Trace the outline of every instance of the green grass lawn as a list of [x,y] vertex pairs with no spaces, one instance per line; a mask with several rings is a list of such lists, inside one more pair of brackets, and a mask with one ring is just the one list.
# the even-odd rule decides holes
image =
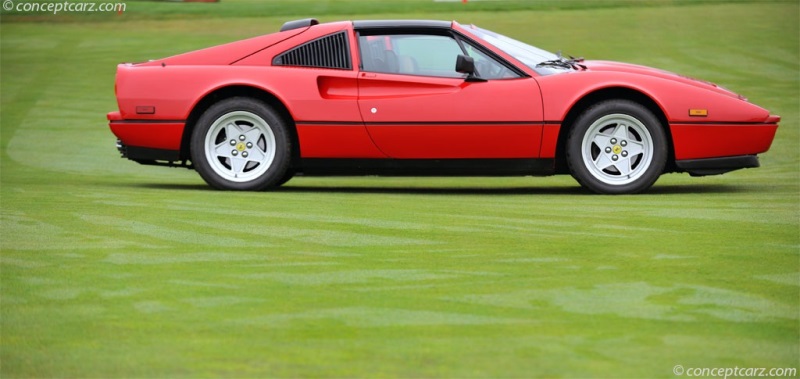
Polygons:
[[[0,377],[675,377],[672,367],[800,367],[800,30],[800,6],[797,2],[687,5],[653,1],[637,6],[558,7],[529,8],[509,2],[512,12],[496,11],[504,2],[476,10],[458,4],[393,8],[369,2],[367,15],[345,2],[311,14],[290,10],[263,17],[246,17],[246,2],[232,3],[221,18],[206,17],[216,12],[170,15],[177,5],[130,2],[126,14],[56,17],[3,14],[0,29]],[[323,21],[353,17],[454,19],[496,30],[545,48],[593,59],[610,59],[650,65],[719,83],[784,117],[774,145],[761,159],[762,167],[704,179],[675,174],[663,176],[647,194],[634,196],[587,196],[571,178],[295,178],[277,192],[233,193],[210,191],[196,173],[189,170],[145,167],[119,158],[104,116],[116,107],[112,88],[116,63],[160,57],[274,31],[288,18],[318,16]]]

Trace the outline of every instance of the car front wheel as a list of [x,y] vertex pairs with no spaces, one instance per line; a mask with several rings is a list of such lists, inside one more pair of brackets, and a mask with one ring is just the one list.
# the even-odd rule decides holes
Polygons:
[[285,175],[290,161],[290,140],[285,123],[277,113],[267,105],[257,100],[249,98],[229,98],[213,105],[206,110],[200,118],[193,132],[191,142],[191,155],[194,166],[203,179],[214,188],[226,190],[261,190],[277,185]]
[[667,155],[667,141],[661,122],[648,109],[637,103],[625,100],[611,100],[599,103],[589,108],[577,118],[568,138],[566,148],[568,166],[573,177],[584,187],[596,193],[611,194],[621,194],[638,193],[650,188],[662,173],[665,166]]

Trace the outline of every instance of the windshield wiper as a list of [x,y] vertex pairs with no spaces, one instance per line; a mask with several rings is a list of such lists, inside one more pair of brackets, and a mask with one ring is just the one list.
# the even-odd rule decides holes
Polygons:
[[585,60],[581,57],[577,58],[570,56],[568,60],[562,56],[560,50],[557,54],[557,59],[550,60],[541,62],[536,65],[536,67],[547,66],[552,66],[578,70],[579,69],[585,70],[587,67],[581,63]]

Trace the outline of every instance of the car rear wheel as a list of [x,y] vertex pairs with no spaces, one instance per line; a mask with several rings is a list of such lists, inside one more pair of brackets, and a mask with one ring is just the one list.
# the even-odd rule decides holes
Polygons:
[[272,108],[260,101],[249,98],[229,98],[213,105],[206,110],[200,118],[193,132],[191,142],[191,155],[194,166],[203,179],[212,187],[225,190],[261,190],[281,184],[289,166],[291,145],[288,131],[284,121]]
[[611,194],[625,194],[642,192],[652,186],[663,171],[667,156],[667,142],[663,127],[658,119],[648,109],[637,103],[625,100],[611,100],[596,104],[588,109],[578,117],[568,138],[566,147],[567,161],[572,176],[584,187],[596,193]]

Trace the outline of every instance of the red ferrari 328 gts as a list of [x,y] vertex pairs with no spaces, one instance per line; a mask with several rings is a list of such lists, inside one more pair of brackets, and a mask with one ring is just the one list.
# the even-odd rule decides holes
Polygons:
[[702,176],[759,166],[757,155],[770,149],[780,118],[717,85],[652,68],[622,63],[565,58],[476,26],[440,21],[367,21],[320,23],[312,18],[285,23],[279,32],[144,63],[118,65],[115,89],[119,110],[107,115],[122,156],[140,163],[194,168],[212,188],[234,190],[262,190],[281,185],[296,175],[445,175],[482,176],[571,174],[583,187],[598,193],[636,193],[648,189],[663,172],[683,172]]

